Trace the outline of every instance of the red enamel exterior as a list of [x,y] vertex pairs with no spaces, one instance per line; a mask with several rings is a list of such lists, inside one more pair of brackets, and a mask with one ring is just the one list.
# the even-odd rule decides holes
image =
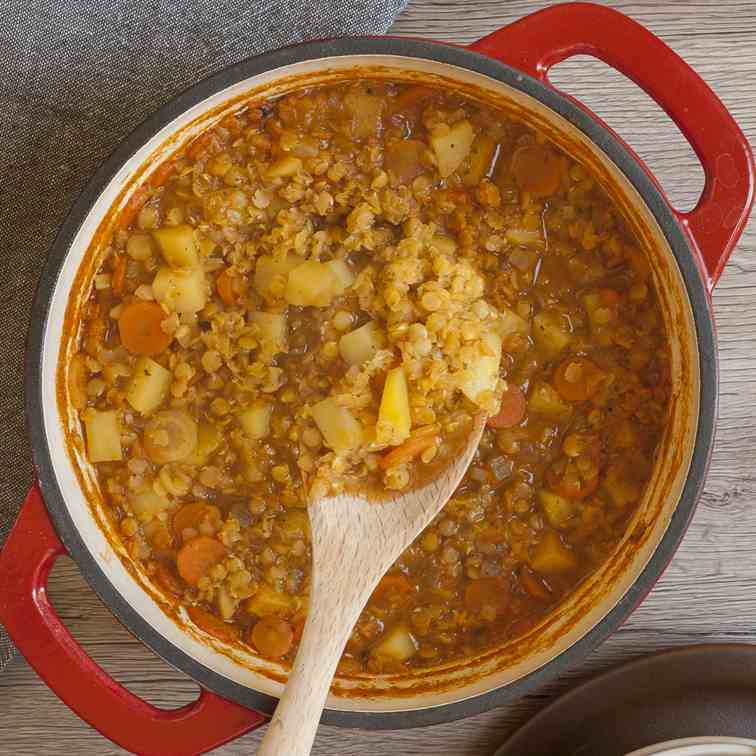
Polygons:
[[[723,104],[698,74],[662,41],[634,20],[612,9],[587,3],[570,3],[545,9],[499,30],[473,44],[473,49],[520,70],[547,84],[549,68],[575,55],[586,54],[600,59],[639,85],[675,122],[698,156],[705,173],[704,191],[696,207],[688,213],[675,212],[679,223],[700,255],[709,290],[715,285],[746,223],[753,200],[754,164],[750,145]],[[561,92],[606,128],[631,152],[663,194],[661,188],[643,162],[611,128],[579,102]]]
[[[711,291],[745,225],[753,199],[754,167],[750,147],[739,128],[711,89],[678,55],[642,26],[616,11],[587,3],[568,3],[537,12],[474,43],[470,49],[496,59],[549,85],[547,72],[555,64],[577,54],[589,54],[607,63],[634,81],[666,111],[692,145],[704,168],[706,180],[701,200],[690,213],[674,213],[700,257],[700,269]],[[51,524],[36,484],[31,490],[0,557],[0,620],[22,653],[49,687],[79,716],[117,744],[137,754],[202,754],[264,723],[265,716],[204,690],[193,704],[171,711],[159,710],[136,697],[108,676],[78,645],[56,615],[46,595],[47,577],[56,558],[66,553]],[[628,148],[657,186],[662,191],[638,156]],[[596,120],[622,141],[605,123],[588,111]]]
[[91,659],[73,638],[53,609],[46,594],[47,580],[55,560],[66,552],[50,521],[37,485],[28,494],[19,517],[0,555],[0,620],[24,656],[50,688],[77,714],[111,740],[134,753],[152,756],[167,756],[177,754],[202,754],[227,742],[262,724],[266,719],[263,715],[222,698],[203,689],[196,701],[178,709],[165,711],[148,704],[117,683]]

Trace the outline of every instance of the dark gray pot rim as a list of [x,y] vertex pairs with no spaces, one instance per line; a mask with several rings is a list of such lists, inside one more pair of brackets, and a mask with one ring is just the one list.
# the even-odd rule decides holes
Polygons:
[[636,188],[660,226],[677,261],[692,305],[700,357],[700,416],[691,466],[678,506],[654,555],[624,597],[590,632],[543,667],[513,683],[463,701],[420,710],[381,713],[325,711],[322,722],[334,725],[372,729],[400,729],[450,721],[473,715],[517,698],[576,665],[618,628],[657,581],[681,541],[701,493],[712,448],[717,407],[718,380],[713,319],[709,295],[700,274],[696,258],[669,205],[644,168],[608,130],[571,101],[544,84],[496,60],[464,48],[423,40],[386,37],[365,37],[312,42],[285,48],[240,62],[184,91],[134,130],[97,171],[71,209],[48,255],[34,300],[26,354],[26,414],[38,478],[48,510],[59,535],[89,584],[125,627],[163,659],[215,693],[261,712],[271,713],[277,700],[232,681],[199,663],[156,632],[119,594],[85,545],[69,513],[54,474],[43,423],[41,373],[42,349],[51,297],[68,249],[88,212],[109,181],[134,152],[170,121],[212,94],[249,77],[305,60],[364,54],[393,55],[442,62],[487,75],[525,93],[560,114],[598,145]]

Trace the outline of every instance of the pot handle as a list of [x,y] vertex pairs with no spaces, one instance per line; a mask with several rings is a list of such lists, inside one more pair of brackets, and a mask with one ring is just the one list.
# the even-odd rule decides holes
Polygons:
[[[675,122],[698,156],[705,173],[704,190],[695,208],[686,214],[673,210],[702,258],[709,291],[715,285],[746,223],[753,199],[754,185],[754,162],[749,143],[721,101],[691,67],[657,37],[637,22],[613,9],[589,3],[565,3],[534,13],[477,41],[471,49],[497,59],[549,85],[548,72],[552,66],[575,55],[586,54],[600,59],[638,84]],[[573,100],[593,117],[600,121],[587,107]]]
[[170,754],[201,754],[245,733],[267,721],[262,714],[229,701],[202,688],[197,701],[175,710],[161,710],[138,698],[115,681],[90,658],[73,638],[54,610],[46,594],[48,576],[56,559],[67,552],[52,526],[36,481],[28,494],[18,519],[0,555],[0,621],[26,659],[50,688],[79,716],[115,743],[135,753],[158,756]]

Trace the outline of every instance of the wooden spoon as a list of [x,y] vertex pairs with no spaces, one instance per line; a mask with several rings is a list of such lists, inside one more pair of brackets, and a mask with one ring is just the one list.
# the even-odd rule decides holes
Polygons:
[[379,501],[371,501],[358,495],[342,494],[309,503],[313,563],[308,614],[299,649],[285,689],[257,752],[258,756],[306,756],[310,752],[332,679],[346,643],[359,616],[379,581],[399,556],[448,501],[465,473],[478,446],[487,416],[479,414],[463,450],[436,478],[423,487]]

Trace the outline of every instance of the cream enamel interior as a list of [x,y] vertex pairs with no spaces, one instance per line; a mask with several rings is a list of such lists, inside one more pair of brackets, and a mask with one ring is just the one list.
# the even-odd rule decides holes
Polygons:
[[[95,202],[71,246],[52,295],[49,318],[45,328],[42,373],[44,425],[49,443],[54,471],[71,516],[86,545],[116,589],[155,630],[201,664],[242,685],[277,697],[282,684],[265,673],[282,674],[279,666],[235,649],[221,648],[187,622],[177,622],[162,610],[157,593],[125,566],[126,551],[113,546],[118,537],[105,533],[94,514],[102,505],[97,495],[84,495],[76,470],[96,489],[94,473],[82,455],[67,450],[65,428],[78,425],[70,408],[61,416],[56,399],[56,372],[62,349],[71,349],[60,339],[70,296],[75,309],[82,292],[73,290],[74,281],[91,242],[115,200],[125,201],[138,184],[128,185],[135,173],[149,158],[155,164],[227,112],[222,107],[254,89],[256,96],[279,94],[296,86],[298,76],[309,76],[308,84],[347,78],[358,74],[398,79],[439,76],[475,90],[487,99],[503,99],[553,131],[555,140],[573,155],[577,149],[606,173],[613,198],[624,204],[639,233],[653,252],[651,260],[673,349],[673,396],[671,416],[652,481],[623,542],[609,561],[578,588],[571,598],[527,635],[473,660],[400,676],[340,679],[327,707],[355,711],[397,711],[424,708],[455,702],[499,688],[540,668],[589,632],[625,595],[653,554],[669,524],[687,476],[697,428],[699,392],[698,352],[692,312],[679,269],[664,236],[638,193],[613,164],[575,127],[533,98],[489,77],[447,64],[407,57],[358,55],[308,61],[280,68],[238,83],[204,100],[167,125],[129,159]],[[96,266],[90,260],[86,266],[91,276]]]

